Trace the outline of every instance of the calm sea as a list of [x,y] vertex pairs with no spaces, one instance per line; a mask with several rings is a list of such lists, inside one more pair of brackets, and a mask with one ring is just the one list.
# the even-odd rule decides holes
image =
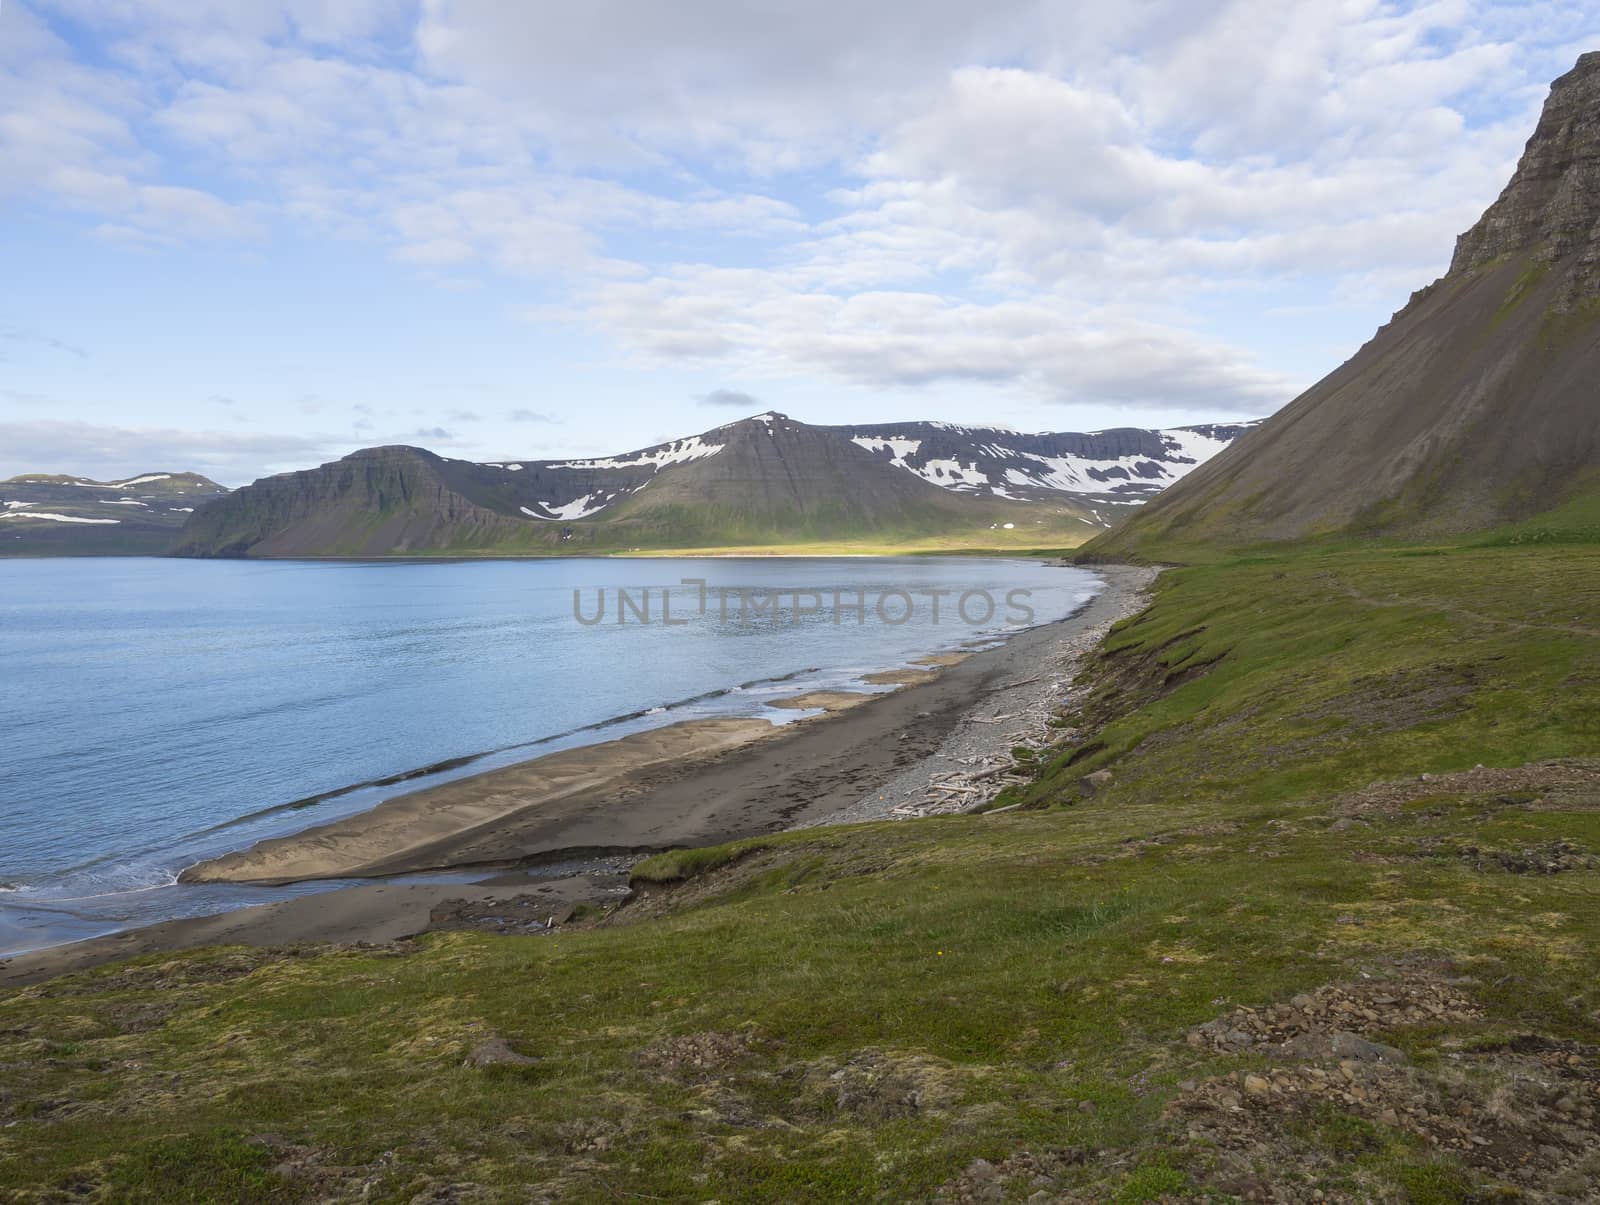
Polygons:
[[[712,715],[759,715],[784,723],[797,713],[767,706],[776,697],[859,683],[860,676],[1001,633],[1018,621],[1046,622],[1067,615],[1100,588],[1093,574],[1026,561],[964,558],[723,558],[412,563],[250,562],[135,559],[0,560],[0,955],[129,926],[280,898],[293,889],[174,885],[175,873],[196,860],[369,807],[403,790],[661,723]],[[443,764],[445,768],[399,785],[381,780]],[[661,616],[662,590],[669,590],[670,625]]]

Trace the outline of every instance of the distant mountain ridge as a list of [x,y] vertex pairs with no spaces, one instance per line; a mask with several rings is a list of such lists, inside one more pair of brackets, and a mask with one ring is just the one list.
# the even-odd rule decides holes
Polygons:
[[934,422],[831,427],[870,451],[888,455],[893,462],[944,488],[1023,500],[1045,501],[1063,493],[1110,505],[1143,502],[1212,457],[1258,423],[1213,424],[1163,430],[1121,428],[1089,433],[1022,433],[1002,427],[976,427]]
[[109,482],[62,474],[24,474],[0,481],[0,556],[69,555],[161,555],[169,550],[186,520],[201,505],[228,492],[226,488],[197,473],[160,471]]
[[425,553],[595,551],[642,548],[711,547],[876,539],[890,543],[986,531],[1035,531],[1041,543],[1078,540],[1199,465],[1251,425],[1219,425],[1176,430],[1026,435],[1001,429],[929,423],[812,426],[771,411],[688,437],[605,458],[469,462],[406,446],[366,449],[317,468],[262,479],[192,516],[174,551],[187,556],[369,556]]
[[1553,515],[1600,515],[1600,53],[1588,53],[1553,85],[1543,113],[1506,190],[1459,242],[1448,274],[1422,290],[1347,363],[1084,552],[1105,558],[1182,556],[1185,548],[1342,534],[1420,536],[1474,532]]

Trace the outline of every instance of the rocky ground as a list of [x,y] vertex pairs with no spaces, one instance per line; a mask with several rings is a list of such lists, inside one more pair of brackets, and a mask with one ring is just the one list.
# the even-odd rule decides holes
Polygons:
[[1011,781],[1032,775],[1032,769],[1016,751],[1037,752],[1072,737],[1072,731],[1062,728],[1058,714],[1079,702],[1072,685],[1086,659],[1114,624],[1142,611],[1148,604],[1150,586],[1159,570],[1130,566],[1108,566],[1099,571],[1112,579],[1109,588],[1089,604],[1090,625],[1065,628],[1058,642],[1042,655],[1035,653],[1011,666],[1005,681],[962,718],[936,752],[862,797],[859,802],[814,823],[831,825],[985,810]]

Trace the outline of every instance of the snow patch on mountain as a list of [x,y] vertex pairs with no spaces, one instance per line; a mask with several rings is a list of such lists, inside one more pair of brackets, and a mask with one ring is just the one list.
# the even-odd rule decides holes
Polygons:
[[697,435],[666,444],[617,457],[601,458],[556,462],[546,467],[558,469],[581,469],[626,468],[653,465],[658,469],[672,465],[700,459],[714,455],[721,451],[724,445],[709,443]]
[[614,495],[600,495],[586,494],[570,502],[563,504],[539,503],[549,513],[541,514],[525,506],[519,508],[524,515],[543,520],[572,520],[586,518],[598,512],[614,500]]
[[[1141,503],[1212,457],[1255,423],[1158,430],[1125,429],[1085,433],[1019,433],[1003,427],[977,427],[927,421],[845,431],[855,445],[948,490],[1019,500],[1041,500],[1063,494],[1126,505]],[[1100,519],[1109,525],[1114,516]]]
[[905,462],[906,457],[915,453],[920,449],[922,441],[915,439],[889,437],[851,436],[852,442],[871,452],[887,451],[890,455],[891,463],[901,468],[910,468]]
[[115,525],[122,521],[115,519],[106,519],[72,516],[56,513],[31,511],[23,512],[9,511],[0,515],[0,520],[11,519],[35,519],[74,524]]

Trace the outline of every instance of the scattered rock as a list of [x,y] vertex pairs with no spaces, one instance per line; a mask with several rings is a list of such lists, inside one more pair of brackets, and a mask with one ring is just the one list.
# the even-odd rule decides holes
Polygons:
[[1086,1161],[1086,1152],[1072,1147],[1036,1153],[1019,1151],[998,1164],[982,1159],[975,1160],[960,1174],[937,1191],[933,1199],[941,1205],[971,1205],[1020,1198],[1023,1192],[1033,1190],[1025,1198],[1031,1205],[1062,1200],[1061,1194],[1053,1190],[1063,1175]]
[[[1384,1149],[1383,1129],[1399,1132],[1421,1148],[1458,1162],[1496,1186],[1485,1198],[1557,1202],[1592,1199],[1600,1165],[1600,1049],[1530,1034],[1494,1047],[1454,1048],[1440,1061],[1413,1065],[1402,1051],[1362,1035],[1393,1028],[1470,1022],[1482,1015],[1459,983],[1408,967],[1397,978],[1331,985],[1259,1008],[1241,1008],[1189,1031],[1189,1045],[1204,1051],[1272,1055],[1280,1065],[1182,1082],[1164,1117],[1171,1150],[1194,1150],[1185,1166],[1206,1188],[1251,1201],[1390,1200],[1384,1183],[1352,1183],[1350,1155]],[[1307,1144],[1304,1135],[1328,1124],[1330,1118],[1343,1118],[1339,1145]]]
[[1458,850],[1458,857],[1479,871],[1518,874],[1552,874],[1600,868],[1600,858],[1586,853],[1568,840],[1557,840],[1538,846],[1514,851],[1481,849],[1475,846],[1468,846]]
[[1398,1049],[1365,1039],[1362,1035],[1407,1026],[1476,1019],[1482,1011],[1455,986],[1431,977],[1403,981],[1376,981],[1328,986],[1261,1009],[1241,1008],[1192,1029],[1186,1037],[1190,1047],[1221,1052],[1263,1051],[1297,1059],[1353,1059],[1361,1061],[1404,1062],[1406,1057]]
[[708,1031],[663,1039],[646,1048],[639,1056],[641,1064],[647,1068],[680,1079],[701,1079],[718,1075],[746,1057],[753,1047],[752,1037],[748,1033]]

